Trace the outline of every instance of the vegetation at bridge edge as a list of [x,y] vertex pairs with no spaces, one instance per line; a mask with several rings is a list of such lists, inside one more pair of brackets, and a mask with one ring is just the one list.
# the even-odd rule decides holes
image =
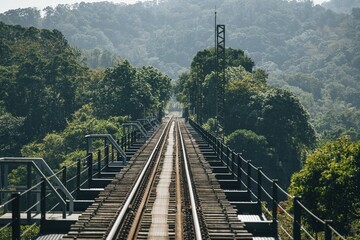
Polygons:
[[[152,67],[146,67],[134,68],[127,60],[118,60],[113,66],[103,70],[90,70],[80,64],[81,58],[78,51],[70,47],[63,35],[58,30],[40,30],[33,27],[27,28],[0,23],[0,49],[2,58],[0,64],[0,156],[17,156],[22,155],[28,157],[43,157],[54,170],[58,169],[65,161],[73,161],[85,154],[85,135],[91,133],[109,133],[118,138],[122,135],[121,123],[127,120],[155,116],[163,110],[171,95],[171,79]],[[14,183],[25,180],[19,177],[24,168],[13,171],[11,181]]]
[[[351,142],[349,137],[342,137],[336,140],[330,141],[324,144],[307,157],[305,166],[302,170],[292,176],[290,188],[290,194],[295,195],[302,196],[302,201],[305,206],[322,219],[330,219],[334,221],[333,224],[343,234],[350,235],[360,237],[359,219],[360,215],[360,187],[359,183],[360,177],[360,141],[355,142]],[[318,230],[316,221],[308,215],[305,215],[305,219],[314,231]]]

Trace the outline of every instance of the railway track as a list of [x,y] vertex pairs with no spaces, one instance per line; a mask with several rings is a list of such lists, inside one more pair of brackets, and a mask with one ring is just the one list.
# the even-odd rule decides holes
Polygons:
[[168,119],[130,161],[127,167],[123,169],[98,197],[93,205],[88,208],[74,225],[64,239],[104,239],[108,240],[119,239],[251,239],[251,235],[244,230],[244,225],[237,218],[236,212],[227,200],[217,181],[213,175],[209,165],[201,154],[200,149],[192,138],[189,129],[182,120]]

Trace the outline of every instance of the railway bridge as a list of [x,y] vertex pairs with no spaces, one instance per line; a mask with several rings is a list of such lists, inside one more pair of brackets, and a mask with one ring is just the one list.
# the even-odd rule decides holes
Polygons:
[[[90,134],[85,137],[87,142],[86,157],[64,167],[59,172],[53,172],[44,159],[26,158],[0,158],[1,196],[0,239],[180,239],[250,239],[259,240],[284,239],[315,239],[302,223],[302,214],[308,214],[314,217],[321,227],[320,231],[326,240],[335,238],[344,240],[331,225],[331,222],[320,219],[309,211],[301,202],[301,198],[291,196],[280,187],[276,179],[270,179],[260,168],[233,151],[220,140],[192,120],[186,121],[175,116],[168,116],[160,123],[153,119],[143,119],[123,125],[128,130],[122,138],[118,140],[107,134]],[[7,180],[9,171],[18,166],[23,167],[27,180],[27,186],[10,187]],[[288,212],[279,199],[293,199],[293,212]],[[40,232],[31,235],[37,226]],[[99,146],[99,141],[105,142]]]

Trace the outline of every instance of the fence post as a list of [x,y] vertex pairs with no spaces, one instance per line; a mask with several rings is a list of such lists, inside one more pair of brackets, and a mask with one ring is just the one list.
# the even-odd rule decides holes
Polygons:
[[114,162],[115,157],[114,146],[115,145],[111,145],[111,162]]
[[219,159],[220,161],[221,159],[221,144],[219,139],[217,139],[217,155]]
[[251,188],[251,160],[248,160],[247,163],[247,188],[250,194]]
[[93,162],[93,154],[91,151],[88,155],[87,159],[88,171],[88,188],[91,188],[92,183],[93,167],[92,168]]
[[121,138],[121,144],[122,150],[123,148],[125,152],[126,150],[126,135],[123,135]]
[[262,193],[262,188],[261,190],[262,184],[262,167],[258,167],[257,170],[257,188],[258,193],[257,195],[258,201],[261,205]]
[[293,236],[294,240],[301,240],[301,206],[300,206],[298,201],[302,200],[300,196],[295,196],[293,199],[294,216],[293,229]]
[[40,228],[43,228],[46,220],[46,180],[43,176],[41,179],[41,191],[40,208],[41,215],[40,224]]
[[240,184],[240,189],[242,189],[242,164],[241,153],[238,153],[237,156],[237,166],[238,180]]
[[134,143],[138,142],[137,141],[138,132],[136,131],[134,134]]
[[330,228],[330,224],[332,223],[332,220],[325,220],[324,223],[325,221],[324,229],[325,227],[324,231],[325,229],[325,240],[332,240],[332,232]]
[[226,148],[226,153],[227,167],[230,172],[230,149],[227,145]]
[[[116,151],[117,155],[117,159],[116,157],[117,161],[118,161],[122,160],[120,158],[120,152],[118,151]],[[121,147],[119,138],[116,142],[118,145],[119,146]]]
[[81,179],[80,177],[81,171],[81,160],[79,159],[77,159],[77,163],[76,178],[76,194],[78,199],[80,192]]
[[128,150],[131,146],[131,133],[128,133],[127,136],[127,142],[128,148],[127,146]]
[[98,160],[98,177],[100,177],[101,173],[101,150],[99,149],[97,154]]
[[278,184],[277,186],[278,181],[277,179],[273,179],[272,182],[272,199],[273,197],[272,204],[272,215],[273,219],[272,220],[274,235],[277,236],[278,236],[278,230],[277,213],[278,195]]
[[220,150],[221,152],[220,153],[222,162],[225,163],[224,159],[225,153],[224,154],[225,149],[224,148],[224,144],[221,142],[220,141],[221,146]]
[[106,145],[105,147],[104,156],[105,160],[105,164],[106,168],[108,167],[109,163],[109,145]]
[[[62,182],[65,188],[67,188],[67,167],[65,166],[63,166],[62,171]],[[63,196],[62,196],[65,202],[65,205],[63,207],[63,216],[62,216],[65,220],[66,216],[66,209],[67,205],[66,204],[66,195],[67,194],[63,193]]]
[[135,131],[132,131],[131,134],[131,144],[132,146],[135,142],[134,139],[135,139],[134,135],[135,137]]
[[235,157],[236,153],[233,151],[231,151],[231,170],[232,176],[235,176],[235,169],[234,171],[235,165]]
[[[31,164],[32,163],[27,163],[27,189],[29,189],[31,188],[32,180],[31,171],[32,173]],[[27,202],[27,207],[29,208],[31,205],[31,192],[30,190],[27,194],[26,200]],[[27,213],[27,220],[28,224],[30,224],[31,216],[31,209],[29,209]]]
[[12,201],[12,239],[15,240],[20,240],[21,236],[20,235],[20,193],[16,192],[18,193],[13,193],[10,197],[15,200]]

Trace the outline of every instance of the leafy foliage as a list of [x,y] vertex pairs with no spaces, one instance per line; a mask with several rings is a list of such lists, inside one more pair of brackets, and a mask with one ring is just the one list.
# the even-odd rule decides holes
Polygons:
[[242,156],[246,159],[251,159],[252,163],[256,166],[261,166],[264,172],[269,176],[276,176],[281,170],[275,155],[274,150],[269,147],[269,144],[264,136],[257,135],[256,133],[250,130],[243,129],[239,129],[231,133],[227,138],[227,143],[230,148],[237,152],[242,153]]
[[95,99],[94,104],[99,116],[103,117],[106,116],[130,115],[133,119],[135,119],[145,116],[155,115],[157,109],[164,105],[170,99],[171,89],[171,79],[152,67],[145,67],[138,69],[133,68],[128,61],[120,61],[113,67],[109,68],[105,71],[104,78],[99,81],[95,93]]
[[120,61],[113,67],[104,70],[92,71],[82,66],[79,62],[81,58],[79,51],[70,47],[60,31],[39,30],[33,27],[27,28],[0,23],[0,49],[2,58],[0,60],[0,123],[1,127],[0,156],[18,156],[22,145],[28,144],[22,151],[23,156],[36,156],[43,157],[51,162],[53,167],[57,167],[65,157],[67,153],[73,151],[74,145],[84,150],[83,136],[92,131],[119,134],[119,124],[121,116],[129,116],[133,119],[147,117],[157,114],[159,110],[163,110],[171,94],[171,79],[152,67],[133,68],[128,61]]
[[[342,137],[336,140],[328,142],[319,148],[313,153],[307,157],[305,166],[301,171],[293,175],[291,183],[290,190],[293,195],[298,195],[302,196],[302,202],[314,213],[324,219],[332,219],[339,230],[347,234],[349,233],[351,226],[359,217],[360,211],[360,188],[359,184],[360,174],[360,141],[352,142],[346,137]],[[308,216],[307,222],[316,230],[316,222]]]
[[18,26],[13,27],[0,23],[0,27],[2,48],[4,55],[1,60],[0,99],[3,103],[6,110],[10,114],[17,117],[23,118],[23,133],[24,141],[33,140],[46,134],[51,131],[57,131],[63,129],[66,125],[66,118],[70,117],[73,112],[78,106],[75,100],[75,90],[78,79],[84,77],[85,73],[85,69],[76,62],[77,55],[75,51],[70,48],[63,36],[59,31],[39,30],[32,27],[25,29]]
[[15,148],[15,151],[19,151],[19,143],[20,143],[24,142],[22,138],[24,137],[23,134],[23,126],[24,118],[20,117],[13,116],[11,113],[5,111],[5,110],[0,101],[0,151],[3,155],[4,156],[13,156],[14,150]]
[[114,117],[104,120],[100,120],[96,118],[93,107],[90,105],[85,105],[74,113],[72,121],[68,122],[67,127],[62,131],[58,133],[49,133],[40,141],[30,143],[24,146],[21,151],[23,156],[32,157],[40,157],[44,158],[52,169],[58,169],[65,160],[68,163],[76,160],[77,158],[84,157],[86,152],[86,144],[85,135],[90,134],[110,134],[115,137],[120,138],[122,134],[122,128],[121,124],[127,119],[122,117]]
[[[229,135],[229,142],[235,149],[245,151],[247,157],[254,159],[262,166],[270,170],[271,174],[285,184],[289,182],[291,174],[300,169],[301,162],[304,158],[306,150],[314,147],[316,141],[315,132],[309,121],[309,116],[300,103],[290,92],[268,86],[266,82],[267,74],[260,69],[250,73],[251,68],[246,69],[242,64],[248,67],[248,63],[253,63],[251,59],[244,55],[242,50],[229,50],[242,53],[228,59],[228,66],[226,70],[225,111],[225,134]],[[210,50],[202,50],[194,58],[190,73],[181,75],[176,87],[178,99],[202,120],[206,123],[206,127],[214,129],[218,125],[214,122],[216,101],[216,78],[211,63],[214,58]],[[254,151],[256,146],[261,148],[261,154]],[[246,61],[242,61],[236,58],[249,59]],[[235,147],[235,142],[243,144]],[[249,145],[244,143],[249,140]]]

